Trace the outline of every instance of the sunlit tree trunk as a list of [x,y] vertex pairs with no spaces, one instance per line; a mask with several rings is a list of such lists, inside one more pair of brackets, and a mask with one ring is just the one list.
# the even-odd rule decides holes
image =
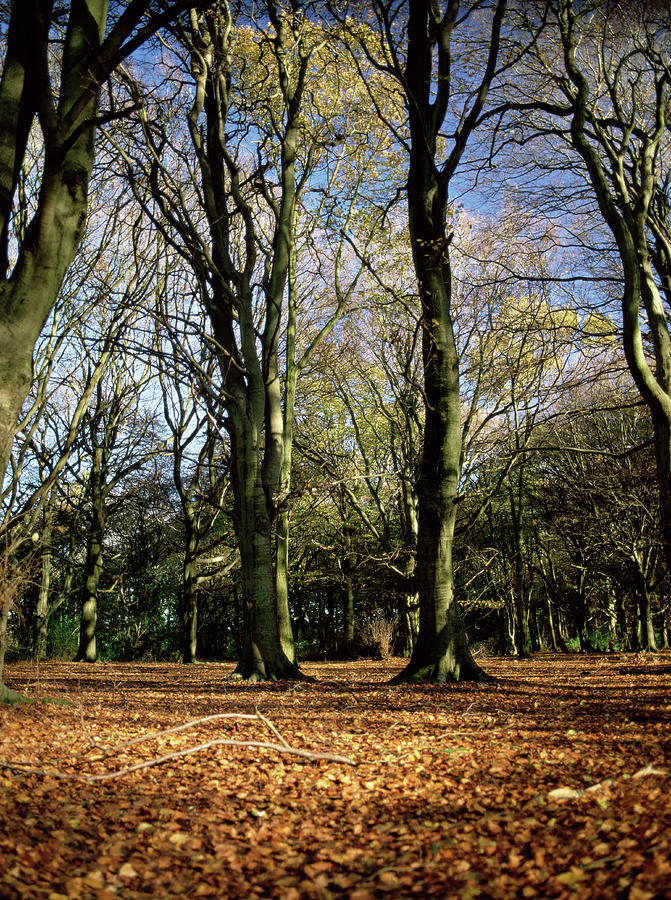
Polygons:
[[451,100],[450,42],[460,8],[459,0],[449,0],[444,9],[426,0],[415,0],[408,8],[408,36],[406,61],[402,81],[406,95],[410,130],[409,168],[407,194],[411,246],[421,303],[422,348],[424,375],[425,420],[423,449],[417,488],[418,502],[417,575],[420,610],[418,639],[409,662],[394,682],[483,680],[487,677],[472,658],[455,593],[453,562],[453,547],[462,459],[462,441],[459,366],[452,309],[452,292],[447,213],[450,181],[483,105],[495,71],[500,29],[506,2],[496,4],[486,67],[472,108],[465,114],[444,163],[439,162],[438,142]]
[[278,625],[280,642],[283,652],[291,662],[296,662],[294,637],[289,604],[290,522],[290,510],[289,495],[291,488],[291,476],[293,452],[296,396],[299,371],[296,359],[296,306],[297,300],[295,222],[296,214],[294,210],[289,251],[287,284],[288,292],[286,336],[282,455],[278,487],[279,497],[279,508],[276,515],[275,536],[275,572]]
[[652,618],[651,603],[648,586],[647,571],[649,564],[649,554],[645,554],[636,548],[631,556],[634,566],[634,590],[637,614],[634,618],[635,622],[637,649],[654,652],[658,650],[657,646]]
[[87,662],[95,662],[97,658],[97,643],[96,632],[98,612],[98,595],[103,568],[104,549],[103,545],[107,521],[107,514],[104,491],[106,474],[103,448],[95,447],[89,489],[92,508],[92,518],[87,543],[87,548],[84,571],[84,583],[82,591],[79,646],[74,661]]
[[40,554],[40,581],[37,598],[33,642],[33,659],[37,661],[46,659],[47,634],[49,614],[49,603],[52,561],[51,533],[52,529],[50,524],[43,531],[41,536],[42,546]]
[[557,636],[557,632],[555,626],[553,611],[553,605],[548,591],[546,591],[546,605],[548,616],[548,621],[551,639],[551,644],[553,652],[558,652],[560,648]]
[[669,636],[669,627],[667,618],[665,612],[662,616],[661,627],[661,632],[662,640],[661,649],[666,650],[670,649]]
[[197,631],[198,627],[197,564],[198,536],[194,528],[187,509],[185,524],[186,531],[184,545],[184,558],[182,578],[181,640],[182,648],[182,661],[186,663],[194,663],[197,659]]
[[244,421],[240,421],[240,435],[231,428],[232,448],[232,475],[234,494],[235,526],[241,558],[242,586],[242,598],[248,623],[248,627],[242,654],[233,677],[254,681],[298,677],[298,671],[282,650],[280,643],[273,564],[272,531],[267,499],[258,465],[259,448],[253,435],[249,434]]
[[[13,3],[0,91],[0,230],[2,234],[0,297],[0,473],[5,474],[19,411],[32,382],[32,353],[37,339],[56,298],[81,237],[86,217],[87,192],[93,161],[94,131],[81,126],[96,113],[98,89],[89,72],[90,52],[101,43],[107,12],[107,0],[90,0],[71,9],[64,41],[58,108],[50,109],[52,101],[47,78],[47,45],[52,3],[35,0],[18,0]],[[9,272],[8,242],[13,200],[32,123],[40,109],[43,127],[49,123],[44,135],[44,167],[36,214],[27,227],[13,271]]]
[[272,544],[271,523],[266,494],[263,488],[259,463],[262,422],[251,420],[250,413],[236,414],[229,403],[231,447],[231,479],[234,496],[234,524],[241,560],[242,598],[247,626],[243,651],[235,671],[235,677],[256,680],[282,677],[284,666],[280,649],[272,558]]
[[617,619],[616,598],[614,588],[611,587],[608,598],[608,619],[609,641],[608,648],[610,652],[614,651],[617,638]]
[[[653,263],[659,268],[657,273],[668,286],[671,267],[668,251],[651,257],[652,237],[668,249],[669,239],[667,191],[660,162],[668,133],[670,88],[667,62],[651,44],[643,7],[632,7],[631,30],[639,61],[644,57],[648,72],[638,75],[636,82],[649,86],[652,78],[656,86],[645,99],[637,94],[637,85],[608,73],[611,80],[612,117],[602,106],[601,83],[591,84],[592,69],[582,64],[578,50],[582,37],[579,28],[579,11],[571,0],[561,0],[557,8],[567,81],[564,86],[571,91],[571,137],[574,148],[582,158],[599,210],[617,245],[623,278],[623,290],[621,303],[623,344],[627,364],[644,402],[650,410],[653,423],[657,481],[661,512],[661,530],[667,567],[671,573],[671,330],[653,271]],[[622,28],[621,10],[615,5],[611,23],[608,9],[599,10],[599,27],[605,26],[602,61],[605,68],[623,65],[617,47],[608,43]],[[654,368],[649,365],[642,330],[644,320],[654,356]],[[665,214],[658,216],[657,203],[663,197],[667,204]],[[633,43],[625,52],[632,52]]]

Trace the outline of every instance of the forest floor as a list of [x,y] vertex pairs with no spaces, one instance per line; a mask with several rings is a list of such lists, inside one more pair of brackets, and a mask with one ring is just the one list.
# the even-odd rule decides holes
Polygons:
[[[303,669],[320,680],[311,683],[235,684],[224,680],[233,667],[222,665],[21,663],[6,666],[6,682],[33,700],[0,708],[0,898],[104,900],[144,898],[352,898],[627,898],[631,900],[671,897],[671,655],[537,656],[530,662],[478,659],[496,681],[485,685],[389,687],[386,683],[404,661],[304,664]],[[352,758],[353,762],[309,759],[265,748],[224,744],[224,740],[282,743],[263,718],[251,718],[257,709],[292,748]],[[209,747],[106,780],[84,781],[82,775],[101,775],[210,743]],[[219,718],[153,737],[158,732],[215,714]],[[222,718],[222,713],[248,714],[248,719]]]

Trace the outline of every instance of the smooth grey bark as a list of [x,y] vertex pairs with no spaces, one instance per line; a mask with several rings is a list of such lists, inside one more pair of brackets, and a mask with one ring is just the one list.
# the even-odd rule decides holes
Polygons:
[[108,473],[106,448],[102,446],[94,446],[92,465],[89,481],[89,496],[92,508],[84,568],[84,582],[81,594],[80,634],[78,648],[74,661],[96,662],[97,657],[96,631],[100,580],[103,572],[103,545],[108,516],[106,507],[107,479]]
[[662,644],[661,647],[662,650],[666,650],[670,649],[669,636],[669,629],[666,617],[667,616],[663,615],[661,625]]
[[[77,0],[69,5],[56,88],[51,83],[49,34],[54,6],[53,0],[12,0],[0,88],[0,478],[5,476],[20,410],[32,383],[34,346],[58,294],[66,272],[75,255],[85,225],[89,184],[94,160],[95,124],[100,86],[117,64],[173,13],[172,5],[143,30],[135,30],[148,8],[149,0],[131,0],[106,40],[102,41],[107,19],[108,0]],[[37,118],[44,147],[40,189],[32,219],[14,235],[13,208],[31,130]],[[16,260],[10,268],[10,241],[16,240]],[[2,669],[0,665],[0,687],[2,691]]]
[[442,133],[451,98],[451,41],[460,11],[459,0],[449,0],[444,10],[428,0],[416,0],[408,8],[408,39],[404,70],[397,75],[404,91],[409,119],[410,142],[407,196],[411,245],[421,304],[422,344],[425,410],[424,443],[417,488],[418,500],[417,578],[419,598],[419,635],[409,663],[392,683],[425,680],[438,682],[487,679],[486,674],[475,662],[469,648],[455,592],[453,564],[453,546],[462,459],[462,439],[458,353],[453,319],[451,272],[447,210],[450,183],[481,112],[495,72],[505,0],[495,3],[486,65],[470,106],[465,110],[447,149],[447,159],[439,164],[438,140]]
[[183,566],[182,587],[181,655],[183,663],[193,663],[197,661],[198,605],[198,569],[197,565],[198,543],[198,536],[188,516],[185,520],[184,562]]
[[52,568],[51,523],[42,532],[41,538],[42,544],[40,555],[40,580],[36,605],[33,644],[33,659],[39,661],[46,658],[47,633],[49,614],[49,600]]
[[650,550],[646,553],[636,548],[632,554],[634,573],[633,581],[634,585],[634,595],[637,613],[634,618],[635,626],[635,642],[638,649],[650,652],[658,651],[654,630],[650,593],[648,587],[648,572],[651,554]]
[[[609,93],[614,115],[605,114],[599,97],[589,82],[590,73],[579,60],[578,48],[581,40],[579,20],[581,10],[570,0],[562,0],[558,7],[558,21],[566,74],[565,92],[571,99],[571,142],[583,161],[600,213],[616,241],[624,282],[621,302],[624,354],[630,371],[642,398],[650,410],[653,423],[657,481],[661,508],[661,531],[667,567],[671,572],[671,332],[654,271],[661,278],[668,299],[670,269],[668,251],[669,240],[668,205],[662,214],[668,186],[663,182],[663,142],[667,139],[671,85],[667,62],[652,43],[642,7],[628,9],[634,18],[628,21],[628,51],[638,64],[644,64],[652,82],[650,97],[624,98],[618,94],[625,84],[610,71],[611,62],[619,67],[612,41],[621,39],[621,11],[614,6],[612,22],[605,4],[602,13],[604,68],[610,79]],[[641,325],[643,319],[650,335],[655,367],[648,362]],[[634,77],[626,83],[626,91],[637,91]],[[652,250],[653,238],[658,241],[657,253]],[[659,14],[669,19],[660,6]],[[645,77],[635,79],[645,85]]]
[[[226,4],[219,11],[190,12],[189,31],[181,30],[179,35],[191,57],[196,92],[187,122],[199,168],[210,241],[188,227],[188,223],[176,217],[159,185],[159,168],[152,166],[152,190],[172,225],[176,227],[185,246],[179,250],[193,266],[211,322],[222,379],[222,402],[227,411],[226,426],[230,439],[234,526],[241,561],[242,599],[246,632],[242,653],[233,677],[254,680],[303,677],[294,662],[284,651],[281,643],[272,541],[282,466],[284,427],[278,351],[298,192],[296,165],[301,103],[309,57],[300,29],[293,31],[294,21],[271,2],[265,5],[275,33],[270,41],[277,65],[282,111],[274,126],[280,157],[278,199],[267,186],[263,193],[274,221],[271,249],[264,271],[261,327],[256,320],[255,284],[259,237],[255,223],[255,211],[243,181],[243,172],[226,140],[233,89],[230,56],[233,22]],[[240,222],[243,234],[239,245],[230,226],[233,221]],[[289,50],[297,39],[300,49],[297,60]],[[258,166],[258,181],[264,179],[264,167]],[[298,64],[294,72],[289,64],[289,57]]]

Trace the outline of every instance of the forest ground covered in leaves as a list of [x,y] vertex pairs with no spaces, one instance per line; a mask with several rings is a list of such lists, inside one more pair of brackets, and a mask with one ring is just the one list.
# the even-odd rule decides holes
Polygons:
[[[496,680],[484,685],[387,686],[404,661],[304,664],[315,682],[256,685],[227,682],[228,665],[15,663],[7,669],[8,683],[33,701],[0,708],[0,897],[103,900],[155,897],[371,898],[378,897],[620,897],[636,900],[671,896],[671,806],[669,799],[671,740],[671,654],[538,655],[532,660],[478,659]],[[351,757],[355,765],[333,760],[312,760],[267,749],[220,744],[109,780],[90,783],[75,776],[102,774],[218,740],[286,742],[300,750]],[[215,719],[151,738],[154,733],[221,713],[254,714],[257,709],[278,731],[274,734],[263,719]]]

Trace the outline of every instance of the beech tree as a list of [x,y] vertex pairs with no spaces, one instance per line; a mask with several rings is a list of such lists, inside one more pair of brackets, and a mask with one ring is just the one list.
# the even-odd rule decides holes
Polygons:
[[[0,86],[0,323],[0,473],[4,476],[21,407],[32,383],[32,350],[56,298],[65,274],[76,253],[86,221],[88,190],[93,165],[100,86],[117,65],[180,6],[167,5],[155,16],[149,16],[150,0],[131,0],[105,36],[108,14],[108,0],[79,0],[70,4],[54,71],[52,49],[53,28],[62,26],[65,14],[52,0],[15,0],[11,4]],[[18,190],[32,130],[37,122],[43,157],[38,196],[24,209],[25,215],[16,215]],[[123,111],[109,108],[102,116],[115,118]]]
[[[184,147],[179,129],[169,132],[160,120],[141,119],[152,162],[146,164],[152,202],[134,186],[147,210],[155,203],[154,223],[164,231],[193,270],[201,300],[211,320],[214,348],[221,368],[221,400],[226,408],[231,457],[230,475],[234,498],[234,522],[241,558],[243,604],[247,619],[246,642],[235,677],[255,680],[302,676],[281,647],[273,559],[272,532],[282,460],[283,424],[278,348],[300,182],[297,163],[301,108],[312,43],[299,12],[286,12],[274,3],[266,4],[271,26],[259,45],[250,40],[247,49],[254,54],[268,54],[261,69],[270,78],[269,67],[274,68],[274,88],[279,91],[277,109],[263,111],[270,119],[270,138],[260,141],[258,161],[248,154],[245,142],[252,123],[247,120],[243,102],[233,82],[235,23],[229,4],[219,1],[200,13],[194,10],[173,29],[171,39],[189,61],[193,82],[192,104],[185,112],[190,148]],[[181,172],[170,172],[160,164],[168,146],[193,179],[187,187],[176,186]],[[269,168],[277,172],[278,187],[264,180]],[[263,222],[259,220],[258,201],[264,197]],[[203,198],[200,209],[192,204],[198,193]],[[189,158],[193,155],[197,168],[192,174]],[[131,179],[133,162],[128,156]],[[268,145],[269,159],[262,155]]]
[[[216,356],[202,337],[204,311],[197,300],[183,298],[178,315],[183,322],[181,328],[174,327],[166,309],[168,305],[163,296],[158,305],[163,332],[158,362],[164,419],[170,432],[173,481],[179,500],[183,533],[182,594],[180,608],[180,637],[182,662],[192,663],[197,661],[198,611],[198,588],[207,580],[202,559],[204,553],[215,559],[217,575],[224,575],[236,562],[235,556],[223,566],[224,559],[216,554],[217,538],[213,525],[222,512],[224,500],[230,486],[228,478],[228,447],[223,435],[223,412],[218,398],[219,373]],[[180,291],[173,281],[168,289],[174,294]],[[193,335],[185,324],[200,326]],[[193,314],[193,306],[197,306],[200,316]]]
[[[666,312],[671,298],[671,221],[669,217],[669,103],[671,99],[671,70],[660,40],[667,40],[671,23],[669,9],[658,3],[603,3],[585,12],[568,0],[558,4],[558,24],[566,74],[559,84],[571,105],[571,142],[582,159],[600,211],[617,245],[624,283],[621,304],[625,356],[634,381],[651,412],[662,515],[662,530],[667,563],[671,570],[671,333]],[[641,317],[650,331],[653,365],[646,350]]]
[[[536,188],[528,189],[527,200],[541,207],[546,202],[555,221],[565,227],[576,276],[591,284],[589,302],[601,309],[609,304],[621,329],[621,339],[628,368],[653,421],[657,478],[662,512],[661,531],[667,560],[671,568],[671,334],[668,323],[671,231],[669,216],[669,106],[671,73],[665,48],[671,24],[668,4],[599,1],[586,4],[562,0],[517,9],[522,22],[541,39],[508,81],[506,102],[499,109],[520,114],[504,124],[499,121],[493,141],[499,149],[494,158],[505,159],[504,147],[514,152],[515,180],[536,177]],[[519,149],[525,145],[534,146],[534,157]],[[575,248],[581,246],[582,258],[576,257]]]
[[[462,446],[458,353],[452,304],[450,245],[452,237],[448,219],[451,186],[468,144],[482,114],[497,69],[506,1],[484,4],[449,0],[445,4],[419,0],[411,4],[375,1],[370,22],[360,14],[349,30],[365,53],[371,68],[388,76],[406,107],[407,123],[392,126],[399,144],[407,153],[408,167],[407,196],[410,240],[420,296],[425,417],[424,441],[417,487],[418,499],[417,580],[420,609],[419,635],[409,664],[394,681],[482,680],[487,677],[474,660],[469,650],[454,588],[453,543],[459,493]],[[477,49],[471,47],[468,65],[469,89],[460,94],[461,79],[466,77],[466,56],[459,57],[456,40],[465,35],[477,17],[478,36],[485,35]]]
[[[247,18],[244,10],[222,2],[180,21],[170,34],[172,59],[188,59],[194,84],[190,107],[172,110],[170,117],[141,116],[145,148],[123,150],[138,198],[193,272],[201,301],[211,321],[212,342],[221,370],[220,402],[226,410],[225,424],[230,438],[234,522],[241,555],[243,597],[248,623],[248,641],[235,676],[252,679],[298,677],[289,623],[286,578],[287,519],[285,506],[290,486],[291,437],[296,379],[316,346],[342,315],[356,281],[356,266],[342,278],[349,215],[359,194],[355,164],[340,147],[344,140],[338,129],[361,104],[353,97],[330,112],[346,96],[322,92],[328,45],[322,26],[309,21],[311,7],[267,2],[268,24]],[[334,263],[318,270],[313,282],[311,333],[297,335],[297,322],[310,320],[306,313],[297,314],[298,234],[302,236],[312,261],[327,252]],[[340,179],[353,188],[339,208],[332,195],[332,180],[341,169]],[[337,223],[313,238],[314,225],[302,226],[303,213],[309,221],[332,220]],[[333,306],[325,309],[323,298],[333,298]]]

